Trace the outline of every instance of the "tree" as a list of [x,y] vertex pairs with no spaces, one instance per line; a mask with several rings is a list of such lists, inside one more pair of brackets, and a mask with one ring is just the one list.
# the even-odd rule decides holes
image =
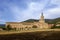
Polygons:
[[11,30],[12,29],[10,25],[7,25],[7,30]]

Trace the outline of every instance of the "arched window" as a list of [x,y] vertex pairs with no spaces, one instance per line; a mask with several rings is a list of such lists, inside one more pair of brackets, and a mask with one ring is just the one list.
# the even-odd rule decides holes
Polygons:
[[27,26],[24,28],[29,28]]
[[37,26],[35,25],[33,25],[32,28],[37,28]]

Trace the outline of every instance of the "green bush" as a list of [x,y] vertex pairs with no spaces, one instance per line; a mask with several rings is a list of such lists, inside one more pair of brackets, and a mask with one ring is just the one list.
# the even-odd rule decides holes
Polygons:
[[55,26],[51,28],[53,29],[57,28],[60,29],[60,26]]

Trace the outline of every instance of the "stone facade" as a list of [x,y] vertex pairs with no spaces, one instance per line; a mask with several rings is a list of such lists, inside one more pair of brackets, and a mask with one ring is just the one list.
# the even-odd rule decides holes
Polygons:
[[27,22],[6,22],[6,27],[7,29],[8,25],[12,28],[14,28],[12,29],[16,28],[16,30],[24,28],[25,30],[25,28],[29,28],[30,29],[34,27],[32,26],[36,26],[37,28],[44,29],[49,29],[50,27],[49,28],[48,23],[45,23],[44,17],[42,12],[40,20],[38,21],[40,22],[35,22],[31,23]]

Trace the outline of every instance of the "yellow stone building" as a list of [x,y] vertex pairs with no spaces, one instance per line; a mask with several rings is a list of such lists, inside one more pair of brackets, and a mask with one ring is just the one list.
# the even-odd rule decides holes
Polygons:
[[42,13],[39,21],[37,22],[32,22],[34,23],[28,22],[6,22],[6,28],[9,26],[14,29],[15,27],[17,31],[18,30],[21,29],[30,28],[28,29],[34,28],[47,29],[51,28],[49,27],[47,22],[46,24],[44,18],[43,13]]

